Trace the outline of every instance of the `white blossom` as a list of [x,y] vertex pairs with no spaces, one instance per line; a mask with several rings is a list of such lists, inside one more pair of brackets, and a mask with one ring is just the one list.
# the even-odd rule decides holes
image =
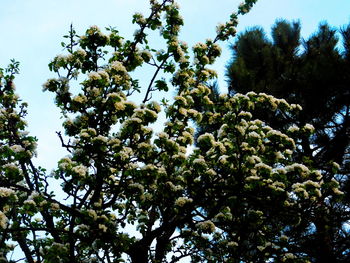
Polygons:
[[59,210],[60,207],[58,203],[53,203],[51,204],[51,208],[54,212],[55,211]]
[[200,222],[196,224],[196,227],[204,231],[209,232],[211,233],[215,231],[216,228],[214,223],[212,221],[208,220],[202,222]]
[[88,168],[83,165],[79,165],[74,167],[73,166],[72,171],[76,173],[81,177],[85,177],[87,172]]
[[114,61],[111,66],[111,68],[117,71],[118,71],[122,72],[127,73],[126,69],[121,62],[117,61]]
[[254,132],[249,132],[248,135],[248,137],[256,138],[260,138],[260,136],[257,132],[253,131]]
[[93,220],[97,220],[98,218],[96,211],[92,209],[88,209],[90,210],[87,210],[89,216],[93,218]]
[[193,199],[191,198],[184,197],[180,197],[175,201],[175,205],[181,207],[182,207],[186,204],[188,203],[192,203],[193,201]]
[[295,125],[293,125],[289,127],[288,130],[290,132],[295,132],[299,131],[299,127]]
[[204,159],[202,158],[196,158],[193,162],[194,164],[205,165],[206,165],[206,163]]
[[0,228],[5,229],[6,229],[8,221],[8,219],[5,214],[1,211],[0,212]]
[[250,119],[251,117],[252,119],[252,114],[250,112],[242,111],[238,114],[238,116],[247,117]]
[[104,232],[108,231],[107,230],[107,228],[104,224],[100,224],[99,223],[98,228]]
[[4,187],[0,187],[0,197],[6,198],[12,196],[10,195],[15,195],[15,191],[9,188]]
[[333,162],[332,164],[335,169],[338,170],[340,169],[340,165],[336,162]]
[[100,80],[101,78],[100,74],[99,74],[96,72],[90,72],[88,76],[90,80],[94,80],[92,81],[96,80]]
[[304,129],[310,132],[313,132],[315,130],[314,126],[310,124],[306,124],[304,127]]
[[18,153],[25,151],[25,149],[20,145],[12,145],[10,148],[13,152]]
[[71,99],[75,102],[82,104],[86,103],[87,101],[87,97],[84,95],[80,94],[78,95],[72,98],[74,99]]
[[114,103],[114,106],[116,110],[121,111],[125,109],[125,103],[121,101],[119,102]]

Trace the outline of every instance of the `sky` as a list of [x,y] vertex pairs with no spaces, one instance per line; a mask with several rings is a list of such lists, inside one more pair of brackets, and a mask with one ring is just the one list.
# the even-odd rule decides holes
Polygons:
[[[57,160],[67,154],[60,147],[60,143],[54,131],[62,130],[59,112],[54,105],[52,94],[42,92],[42,84],[49,78],[56,77],[48,69],[48,64],[55,55],[63,53],[60,45],[72,22],[78,34],[83,34],[89,26],[96,25],[102,28],[109,26],[115,26],[125,38],[130,38],[135,30],[135,26],[131,24],[131,15],[137,11],[148,15],[148,0],[4,0],[0,0],[0,26],[1,30],[0,53],[0,67],[5,67],[13,57],[20,62],[21,73],[16,79],[17,92],[23,100],[29,103],[29,114],[27,118],[31,134],[37,136],[39,140],[37,163],[44,167],[51,169],[55,167]],[[276,19],[284,18],[291,21],[300,20],[302,27],[302,35],[305,39],[316,30],[319,23],[326,21],[334,27],[344,26],[350,22],[350,0],[258,0],[258,2],[250,13],[239,19],[238,33],[248,28],[257,25],[261,26],[269,33],[271,27]],[[227,21],[230,13],[236,9],[240,1],[234,0],[178,0],[185,23],[181,32],[180,39],[185,41],[191,46],[196,43],[215,36],[215,28],[218,23]],[[225,89],[225,66],[230,58],[229,44],[233,42],[232,41],[221,43],[223,54],[214,66],[219,74],[219,82],[221,89]]]

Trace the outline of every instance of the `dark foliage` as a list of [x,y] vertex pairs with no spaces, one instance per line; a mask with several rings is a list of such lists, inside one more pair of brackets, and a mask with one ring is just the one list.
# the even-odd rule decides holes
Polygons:
[[[310,211],[312,218],[309,227],[301,226],[291,231],[295,237],[295,250],[308,255],[316,262],[349,262],[350,257],[349,226],[349,204],[350,185],[349,174],[350,92],[350,25],[338,31],[325,23],[320,24],[317,32],[305,40],[300,37],[300,23],[278,20],[272,28],[271,39],[268,38],[262,28],[256,27],[250,29],[239,35],[232,46],[233,56],[227,67],[227,74],[230,94],[245,93],[250,91],[267,93],[279,98],[284,98],[290,103],[298,103],[303,109],[298,116],[286,116],[282,118],[276,114],[272,115],[263,111],[255,112],[264,121],[275,128],[280,128],[293,123],[300,127],[308,123],[313,124],[316,133],[309,137],[302,137],[298,143],[298,150],[294,157],[296,161],[302,159],[315,168],[321,170],[324,175],[324,184],[331,183],[333,178],[337,178],[340,182],[344,194],[342,198],[336,198],[334,193],[323,193],[323,201],[317,205],[315,211]],[[340,169],[337,173],[324,169],[331,162],[335,162],[340,165]],[[339,45],[339,34],[342,40]]]

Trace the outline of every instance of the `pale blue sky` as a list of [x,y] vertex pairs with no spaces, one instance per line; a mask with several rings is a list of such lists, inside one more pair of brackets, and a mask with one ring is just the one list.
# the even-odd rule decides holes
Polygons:
[[[39,154],[38,162],[47,167],[53,168],[58,158],[65,153],[58,151],[59,143],[55,130],[61,130],[58,112],[53,103],[53,98],[51,94],[43,93],[41,85],[49,78],[55,76],[48,71],[47,63],[56,55],[62,52],[60,44],[63,35],[67,33],[70,23],[73,23],[78,33],[82,34],[89,25],[97,25],[102,28],[110,25],[115,26],[126,37],[131,36],[135,29],[131,22],[131,15],[137,11],[148,13],[148,0],[4,0],[0,0],[1,5],[0,12],[1,39],[0,46],[0,67],[7,65],[10,59],[14,58],[21,62],[21,72],[16,81],[17,89],[22,98],[29,103],[29,114],[28,121],[31,133],[39,138]],[[269,32],[271,26],[277,18],[285,18],[291,20],[300,20],[302,25],[302,35],[306,37],[313,33],[321,21],[328,21],[330,25],[338,27],[347,24],[350,20],[350,0],[260,0],[250,13],[240,19],[239,31],[253,25],[261,25]],[[232,10],[236,8],[240,2],[236,0],[179,0],[185,22],[180,38],[191,45],[214,35],[216,25],[220,22],[225,22]],[[228,43],[222,43],[223,55],[214,66],[219,73],[220,85],[224,85],[224,71],[225,65],[230,58]]]

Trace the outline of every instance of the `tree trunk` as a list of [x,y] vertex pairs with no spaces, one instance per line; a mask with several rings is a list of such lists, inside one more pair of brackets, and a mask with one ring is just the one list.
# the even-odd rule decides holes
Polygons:
[[[333,252],[332,239],[332,231],[331,226],[329,220],[329,216],[328,214],[323,207],[318,211],[317,212],[317,217],[315,221],[316,231],[316,243],[317,249],[315,255],[316,260],[317,259],[316,263],[325,263],[336,262],[336,260]],[[324,206],[324,204],[321,205]]]
[[146,244],[140,243],[139,242],[135,244],[130,248],[129,253],[128,253],[133,263],[148,263],[148,252],[149,248]]

